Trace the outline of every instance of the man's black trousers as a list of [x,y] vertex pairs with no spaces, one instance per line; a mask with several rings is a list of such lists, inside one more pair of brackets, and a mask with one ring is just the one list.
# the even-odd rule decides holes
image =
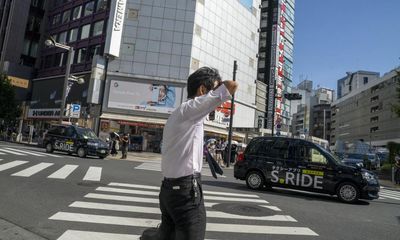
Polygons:
[[174,179],[169,179],[165,178],[162,183],[161,189],[159,197],[162,216],[162,222],[159,231],[159,237],[163,240],[204,240],[206,225],[206,213],[204,205],[204,201],[200,174],[197,174]]

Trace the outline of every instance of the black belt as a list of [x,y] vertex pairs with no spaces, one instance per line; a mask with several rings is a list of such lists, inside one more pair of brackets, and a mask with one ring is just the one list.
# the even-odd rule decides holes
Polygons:
[[168,178],[164,177],[164,179],[162,183],[162,187],[169,189],[177,190],[181,189],[192,188],[194,184],[195,186],[196,184],[201,182],[201,174],[199,173],[195,173],[195,174],[177,178]]

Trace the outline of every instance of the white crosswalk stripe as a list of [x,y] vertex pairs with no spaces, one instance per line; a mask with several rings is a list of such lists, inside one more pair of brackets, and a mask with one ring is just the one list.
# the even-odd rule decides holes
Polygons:
[[6,153],[0,152],[0,155],[6,155]]
[[[100,224],[98,225],[92,225],[91,231],[84,231],[72,229],[66,230],[57,240],[92,240],[90,239],[102,240],[111,239],[116,240],[139,239],[143,228],[156,227],[160,224],[160,210],[158,205],[159,201],[158,196],[160,188],[155,186],[112,182],[105,187],[98,187],[95,191],[84,196],[85,201],[78,201],[72,202],[69,206],[73,211],[63,211],[55,213],[48,219],[59,221],[64,221],[81,223]],[[281,224],[290,223],[297,223],[297,220],[288,215],[279,214],[282,210],[275,206],[268,205],[268,202],[253,194],[212,191],[206,190],[204,193],[208,222],[206,227],[207,237],[217,233],[224,233],[225,239],[231,239],[230,234],[246,234],[247,237],[253,234],[260,234],[265,237],[268,235],[287,235],[310,236],[317,236],[319,235],[308,227],[288,226],[278,226],[274,224],[271,225],[267,223],[276,222]],[[251,203],[257,206],[269,209],[278,214],[274,215],[258,216],[241,215],[223,212],[215,209],[213,206],[231,202]],[[126,226],[133,227],[129,234],[122,234],[114,231],[109,233],[102,231],[102,225],[117,226]],[[246,224],[246,221],[258,221],[258,225],[250,224]],[[97,226],[99,231],[93,231],[93,226]],[[125,214],[122,216],[117,216],[120,214]],[[144,218],[142,214],[147,214]],[[83,213],[78,209],[82,209]]]
[[[143,170],[154,171],[161,172],[161,164],[158,160],[158,162],[145,162],[136,167],[134,168],[138,170]],[[212,175],[211,171],[207,168],[203,168],[202,173],[203,176],[212,176]],[[220,177],[227,177],[223,175],[221,175],[223,176],[217,175]]]
[[2,146],[0,148],[0,155],[8,155],[6,154],[21,156],[32,156],[43,157],[50,156],[56,158],[61,158],[65,157],[65,156],[54,154],[45,153],[43,149],[39,149],[42,151],[37,151],[30,148],[29,149],[23,148],[14,148]]
[[15,161],[14,161],[6,163],[0,165],[0,172],[3,171],[10,169],[14,167],[16,167],[23,164],[28,163],[28,161],[23,161],[17,160]]
[[86,174],[83,179],[85,181],[100,181],[101,179],[102,168],[100,167],[89,167],[89,168]]
[[383,189],[381,189],[380,193],[379,191],[380,198],[378,199],[385,199],[400,200],[400,191],[388,190],[390,189],[385,188]]
[[42,157],[46,156],[44,154],[40,154],[26,151],[27,150],[22,150],[10,148],[4,148],[10,151],[18,152],[19,153],[26,154],[28,153],[30,155]]
[[21,156],[25,156],[28,154],[18,152],[13,150],[9,150],[1,148],[0,147],[0,151],[3,152],[15,155]]
[[77,167],[78,169],[78,165],[66,165],[64,166],[52,174],[47,177],[48,178],[60,179],[64,179],[70,175]]
[[33,166],[23,170],[16,173],[12,174],[12,176],[27,177],[29,177],[51,166],[55,164],[52,163],[40,163]]

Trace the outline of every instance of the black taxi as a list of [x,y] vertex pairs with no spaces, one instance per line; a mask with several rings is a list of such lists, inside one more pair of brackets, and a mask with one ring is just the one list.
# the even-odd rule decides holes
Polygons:
[[93,156],[97,156],[101,158],[105,158],[109,153],[109,147],[107,143],[98,138],[94,132],[90,129],[77,126],[73,125],[53,125],[48,131],[45,135],[43,142],[44,147],[46,148],[46,152],[60,151],[69,153],[70,154],[76,153],[80,157],[85,157],[88,155]]
[[314,143],[301,139],[278,137],[256,137],[250,142],[243,153],[239,154],[237,161],[234,167],[234,177],[241,180],[245,180],[248,187],[252,189],[258,189],[265,186],[270,187],[280,187],[337,195],[340,200],[344,202],[353,203],[360,199],[378,199],[380,187],[376,177],[373,173],[359,167],[348,166],[342,163],[338,158],[322,147]]

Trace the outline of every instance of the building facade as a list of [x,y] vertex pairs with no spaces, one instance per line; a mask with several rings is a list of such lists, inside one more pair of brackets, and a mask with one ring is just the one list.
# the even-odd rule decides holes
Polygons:
[[288,132],[290,123],[290,101],[284,98],[282,94],[291,92],[293,60],[294,26],[294,18],[295,0],[263,0],[261,4],[260,39],[258,60],[258,71],[257,80],[267,85],[267,98],[266,110],[258,112],[257,118],[261,118],[265,119],[265,127],[276,132]]
[[369,83],[372,82],[376,81],[379,77],[379,73],[375,72],[366,71],[360,70],[361,71],[353,72],[346,72],[347,76],[346,76],[342,78],[337,81],[337,99],[344,97],[354,91],[356,91]]
[[[210,66],[218,69],[223,79],[232,79],[233,65],[235,59],[238,63],[237,80],[240,86],[236,95],[235,110],[233,124],[234,128],[254,128],[255,122],[255,100],[257,68],[258,36],[260,10],[258,7],[261,1],[253,1],[251,5],[245,5],[239,1],[222,0],[214,1],[148,1],[128,0],[120,48],[120,57],[109,60],[102,111],[100,135],[106,137],[110,131],[121,131],[129,133],[144,151],[155,151],[162,139],[162,130],[170,113],[187,98],[186,90],[187,76],[202,66]],[[206,121],[205,130],[207,137],[226,138],[230,103],[226,103],[223,107],[217,109],[214,121]],[[235,131],[234,138],[241,140],[244,135]]]
[[400,69],[398,68],[373,81],[369,82],[356,90],[340,98],[332,104],[332,112],[331,145],[337,145],[355,142],[361,140],[373,146],[385,146],[390,141],[400,142],[400,119],[393,113],[391,108],[392,104],[398,102],[398,98],[396,90],[400,79],[396,72]]

